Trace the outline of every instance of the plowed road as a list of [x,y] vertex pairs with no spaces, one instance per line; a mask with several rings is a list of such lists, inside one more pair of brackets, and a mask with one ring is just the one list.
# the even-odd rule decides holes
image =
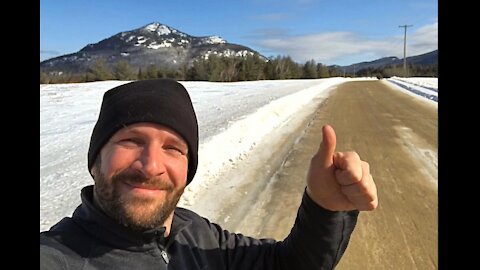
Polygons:
[[[327,123],[333,126],[337,135],[337,151],[356,150],[362,159],[368,161],[379,192],[379,206],[374,212],[361,212],[349,245],[337,269],[438,269],[437,212],[437,140],[438,136],[437,107],[393,89],[387,83],[380,81],[351,81],[340,85],[324,102],[320,103],[315,113],[305,121],[302,127],[292,131],[285,139],[284,143],[275,146],[275,155],[260,169],[250,177],[256,181],[250,181],[238,189],[239,198],[223,205],[220,212],[220,217],[214,220],[227,229],[258,237],[272,237],[281,240],[288,234],[294,221],[305,185],[305,178],[310,159],[318,148],[322,136],[320,127]],[[266,182],[257,180],[267,176],[269,180]]]

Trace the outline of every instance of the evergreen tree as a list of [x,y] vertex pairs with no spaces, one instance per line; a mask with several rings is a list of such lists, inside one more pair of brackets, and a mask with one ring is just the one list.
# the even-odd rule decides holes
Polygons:
[[275,60],[274,65],[274,70],[276,74],[275,75],[276,79],[286,79],[288,78],[290,73],[288,60],[286,57],[282,57],[278,56]]
[[290,56],[286,56],[285,59],[288,69],[286,79],[297,79],[301,78],[302,74],[302,67],[298,63],[294,62],[292,58]]
[[[177,80],[186,80],[188,71],[188,64],[184,63],[185,64],[180,65],[180,67],[172,73],[171,70],[168,69],[166,70],[171,72],[167,72],[167,77],[171,77],[173,75],[173,79],[174,78]],[[172,75],[170,75],[171,73]]]
[[143,80],[148,79],[145,69],[142,69],[140,66],[137,77],[139,81],[140,80]]
[[93,64],[88,70],[89,76],[90,81],[99,81],[112,79],[112,76],[106,64],[106,63],[105,59],[101,58],[97,58]]
[[237,79],[238,71],[237,66],[239,62],[238,58],[234,57],[222,57],[221,66],[223,67],[221,68],[219,80],[223,82],[229,82],[236,81]]
[[274,66],[274,62],[273,58],[271,58],[265,63],[263,71],[265,79],[270,80],[276,79],[275,77]]
[[209,75],[207,69],[207,61],[203,59],[198,59],[193,62],[192,66],[188,69],[187,76],[187,80],[203,81],[207,81],[209,77]]
[[223,69],[222,62],[220,58],[220,57],[214,55],[210,55],[207,61],[207,72],[209,75],[208,81],[212,81],[216,82],[220,81],[220,75]]
[[309,61],[308,61],[303,65],[302,74],[302,78],[310,79],[314,79],[317,78],[317,69],[315,61],[313,59]]
[[343,72],[340,72],[337,68],[333,67],[327,67],[329,75],[329,77],[339,77],[343,76]]
[[123,60],[119,60],[116,64],[113,69],[113,74],[115,79],[120,80],[135,80],[137,76],[135,75],[133,70],[127,61]]
[[50,80],[49,80],[48,76],[45,72],[41,71],[40,72],[40,84],[48,84]]
[[329,71],[328,67],[320,63],[318,63],[316,68],[317,72],[317,78],[326,78],[330,77]]
[[251,80],[258,80],[265,79],[264,70],[264,68],[266,64],[267,63],[256,54],[252,55],[247,55],[246,57],[242,58],[240,63],[238,66],[239,71],[238,72],[238,80],[242,80],[242,81],[246,80],[250,81]]
[[157,67],[153,64],[150,64],[147,68],[146,73],[145,75],[146,79],[153,79],[158,78],[158,71]]

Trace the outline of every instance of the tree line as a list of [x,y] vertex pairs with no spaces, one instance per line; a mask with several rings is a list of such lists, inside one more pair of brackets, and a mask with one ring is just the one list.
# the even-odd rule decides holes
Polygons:
[[[185,64],[176,68],[152,65],[138,68],[134,68],[125,60],[118,61],[114,66],[108,66],[103,58],[98,59],[83,73],[53,73],[40,70],[40,84],[67,83],[75,83],[110,80],[139,80],[159,78],[170,78],[185,81],[199,81],[226,82],[260,80],[293,79],[313,79],[344,76],[366,76],[379,78],[403,75],[403,69],[396,67],[389,67],[381,69],[366,69],[360,70],[354,74],[344,74],[341,70],[318,63],[313,59],[301,64],[294,62],[290,56],[277,56],[266,61],[257,55],[251,55],[244,57],[224,57],[212,55],[205,59],[197,59],[190,65]],[[416,66],[409,66],[410,76],[438,76],[438,67],[433,70],[420,69]]]
[[404,77],[438,77],[438,64],[423,65],[417,64],[407,64],[406,75],[405,73],[403,65],[390,65],[385,67],[373,69],[374,68],[369,68],[363,69],[357,72],[355,76],[362,77],[369,77],[373,76],[379,78],[388,78],[393,76]]

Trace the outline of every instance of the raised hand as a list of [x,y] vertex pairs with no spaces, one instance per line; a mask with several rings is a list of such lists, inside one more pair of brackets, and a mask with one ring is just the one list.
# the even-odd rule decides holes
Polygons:
[[318,204],[324,208],[332,211],[365,210],[373,210],[378,206],[377,190],[367,162],[361,160],[359,156],[356,152],[335,152],[336,146],[336,136],[332,126],[326,125],[322,127],[323,139],[318,151],[311,160],[307,178],[307,194]]

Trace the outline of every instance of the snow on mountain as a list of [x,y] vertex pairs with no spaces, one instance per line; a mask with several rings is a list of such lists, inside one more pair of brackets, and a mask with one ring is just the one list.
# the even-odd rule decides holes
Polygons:
[[232,57],[242,57],[258,54],[261,58],[266,59],[257,52],[247,47],[241,45],[229,43],[224,39],[217,35],[196,37],[180,31],[174,28],[158,22],[154,22],[133,30],[121,32],[117,34],[93,44],[89,44],[76,53],[61,56],[44,61],[40,63],[41,69],[46,72],[66,72],[79,73],[86,72],[91,65],[98,59],[102,59],[106,61],[107,66],[112,67],[121,60],[127,61],[131,67],[137,68],[144,68],[149,65],[153,65],[160,67],[178,68],[180,66],[185,64],[189,65],[196,59],[208,59],[209,55],[214,55]]

